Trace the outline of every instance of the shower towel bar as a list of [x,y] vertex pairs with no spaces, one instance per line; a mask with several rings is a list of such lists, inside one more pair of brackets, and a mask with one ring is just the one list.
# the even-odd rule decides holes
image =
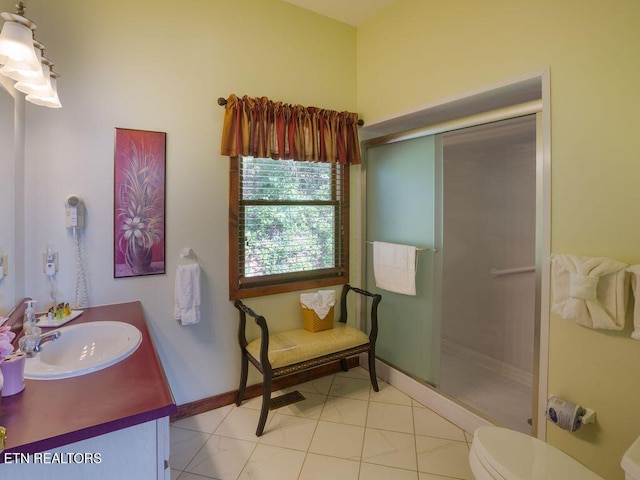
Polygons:
[[493,278],[509,275],[522,273],[533,272],[535,271],[535,266],[526,266],[517,268],[500,270],[495,268],[490,269],[489,273],[491,277],[495,277]]
[[[419,251],[428,251],[437,252],[437,251],[434,247],[433,249],[427,248],[422,248],[416,247],[416,250]],[[366,244],[371,244],[372,246],[374,242],[372,241],[366,241]]]

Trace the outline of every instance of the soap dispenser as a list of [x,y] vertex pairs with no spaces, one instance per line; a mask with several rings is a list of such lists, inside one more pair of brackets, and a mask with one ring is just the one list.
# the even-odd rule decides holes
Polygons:
[[28,304],[24,314],[23,321],[23,331],[24,335],[30,335],[32,331],[36,325],[36,319],[34,310],[33,305],[37,302],[34,300],[28,300],[24,303]]

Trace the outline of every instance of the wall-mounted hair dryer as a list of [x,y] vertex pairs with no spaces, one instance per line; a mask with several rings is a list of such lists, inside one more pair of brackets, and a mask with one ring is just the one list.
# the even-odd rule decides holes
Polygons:
[[79,229],[84,227],[84,207],[82,199],[78,195],[70,194],[65,199],[65,222],[67,228],[77,228]]

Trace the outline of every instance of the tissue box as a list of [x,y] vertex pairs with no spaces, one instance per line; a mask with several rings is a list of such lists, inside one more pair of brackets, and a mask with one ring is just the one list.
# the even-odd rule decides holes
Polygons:
[[307,308],[303,305],[301,305],[302,312],[303,328],[311,332],[316,332],[333,328],[334,314],[334,306],[331,307],[328,313],[323,320],[318,315],[313,309]]

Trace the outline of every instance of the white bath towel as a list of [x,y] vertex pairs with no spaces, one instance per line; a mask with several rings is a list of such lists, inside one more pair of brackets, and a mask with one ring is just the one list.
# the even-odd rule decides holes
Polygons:
[[200,282],[200,266],[196,263],[182,265],[178,265],[176,271],[174,295],[174,319],[179,320],[184,325],[195,324],[200,321],[200,299],[201,295]]
[[377,287],[389,291],[409,295],[416,295],[415,279],[417,266],[417,248],[412,246],[374,241],[373,244],[373,266],[375,282]]
[[612,259],[601,257],[583,257],[565,254],[553,254],[552,259],[552,282],[553,294],[552,311],[565,319],[572,320],[581,325],[596,329],[620,330],[624,328],[625,317],[628,298],[628,279],[625,273],[627,264]]
[[631,273],[631,284],[633,292],[635,298],[635,302],[633,316],[633,320],[634,330],[631,335],[633,339],[640,340],[640,265],[633,265],[627,268],[627,272]]

